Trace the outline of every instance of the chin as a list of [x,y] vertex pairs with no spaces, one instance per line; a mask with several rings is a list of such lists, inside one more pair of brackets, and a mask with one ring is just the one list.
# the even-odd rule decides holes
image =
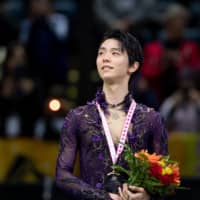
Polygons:
[[113,82],[114,81],[114,77],[108,76],[103,76],[102,79],[104,82]]

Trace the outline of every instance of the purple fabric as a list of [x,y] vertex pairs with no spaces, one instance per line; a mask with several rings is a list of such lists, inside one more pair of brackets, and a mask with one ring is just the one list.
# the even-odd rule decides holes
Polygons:
[[[104,183],[106,175],[111,171],[112,162],[107,143],[98,111],[95,105],[95,101],[98,101],[104,111],[107,109],[107,104],[103,92],[98,92],[95,99],[84,106],[81,106],[71,110],[66,116],[61,134],[60,145],[56,169],[56,182],[59,187],[62,188],[71,199],[84,200],[88,200],[92,199],[99,200],[104,200],[111,199],[108,194],[104,189]],[[135,152],[145,148],[150,152],[155,152],[161,154],[168,154],[168,134],[162,119],[159,113],[141,104],[137,104],[131,123],[128,135],[128,142],[131,146],[134,153]],[[73,176],[73,168],[77,151],[79,151],[80,157],[80,178]],[[126,113],[131,102],[131,95],[127,95],[124,108]],[[123,157],[119,157],[117,164],[124,165]]]

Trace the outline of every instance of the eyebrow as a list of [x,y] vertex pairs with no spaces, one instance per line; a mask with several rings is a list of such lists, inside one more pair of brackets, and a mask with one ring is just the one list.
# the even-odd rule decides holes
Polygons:
[[[121,48],[111,48],[112,51],[118,51],[122,52]],[[107,48],[103,47],[100,47],[99,50],[105,50]]]

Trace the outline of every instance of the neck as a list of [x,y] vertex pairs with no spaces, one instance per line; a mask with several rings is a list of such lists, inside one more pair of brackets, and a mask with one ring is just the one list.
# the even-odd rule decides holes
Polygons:
[[112,104],[114,105],[118,104],[123,101],[125,97],[128,93],[128,86],[124,87],[123,84],[114,84],[110,85],[104,84],[103,86],[103,90],[105,94],[106,100],[108,104]]

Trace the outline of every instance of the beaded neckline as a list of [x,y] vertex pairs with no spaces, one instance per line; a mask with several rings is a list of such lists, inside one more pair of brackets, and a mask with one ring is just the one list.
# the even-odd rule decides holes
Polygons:
[[[102,109],[103,109],[105,113],[107,113],[107,109],[109,106],[110,105],[106,102],[105,95],[101,88],[97,90],[96,97],[94,101],[94,102],[97,101],[100,105]],[[122,105],[123,107],[122,109],[126,112],[128,112],[128,109],[131,103],[132,99],[132,96],[129,92],[124,99],[123,101],[124,101]]]
[[116,104],[107,103],[108,107],[113,108],[119,107],[120,106],[124,104],[125,102],[125,98],[124,100]]

